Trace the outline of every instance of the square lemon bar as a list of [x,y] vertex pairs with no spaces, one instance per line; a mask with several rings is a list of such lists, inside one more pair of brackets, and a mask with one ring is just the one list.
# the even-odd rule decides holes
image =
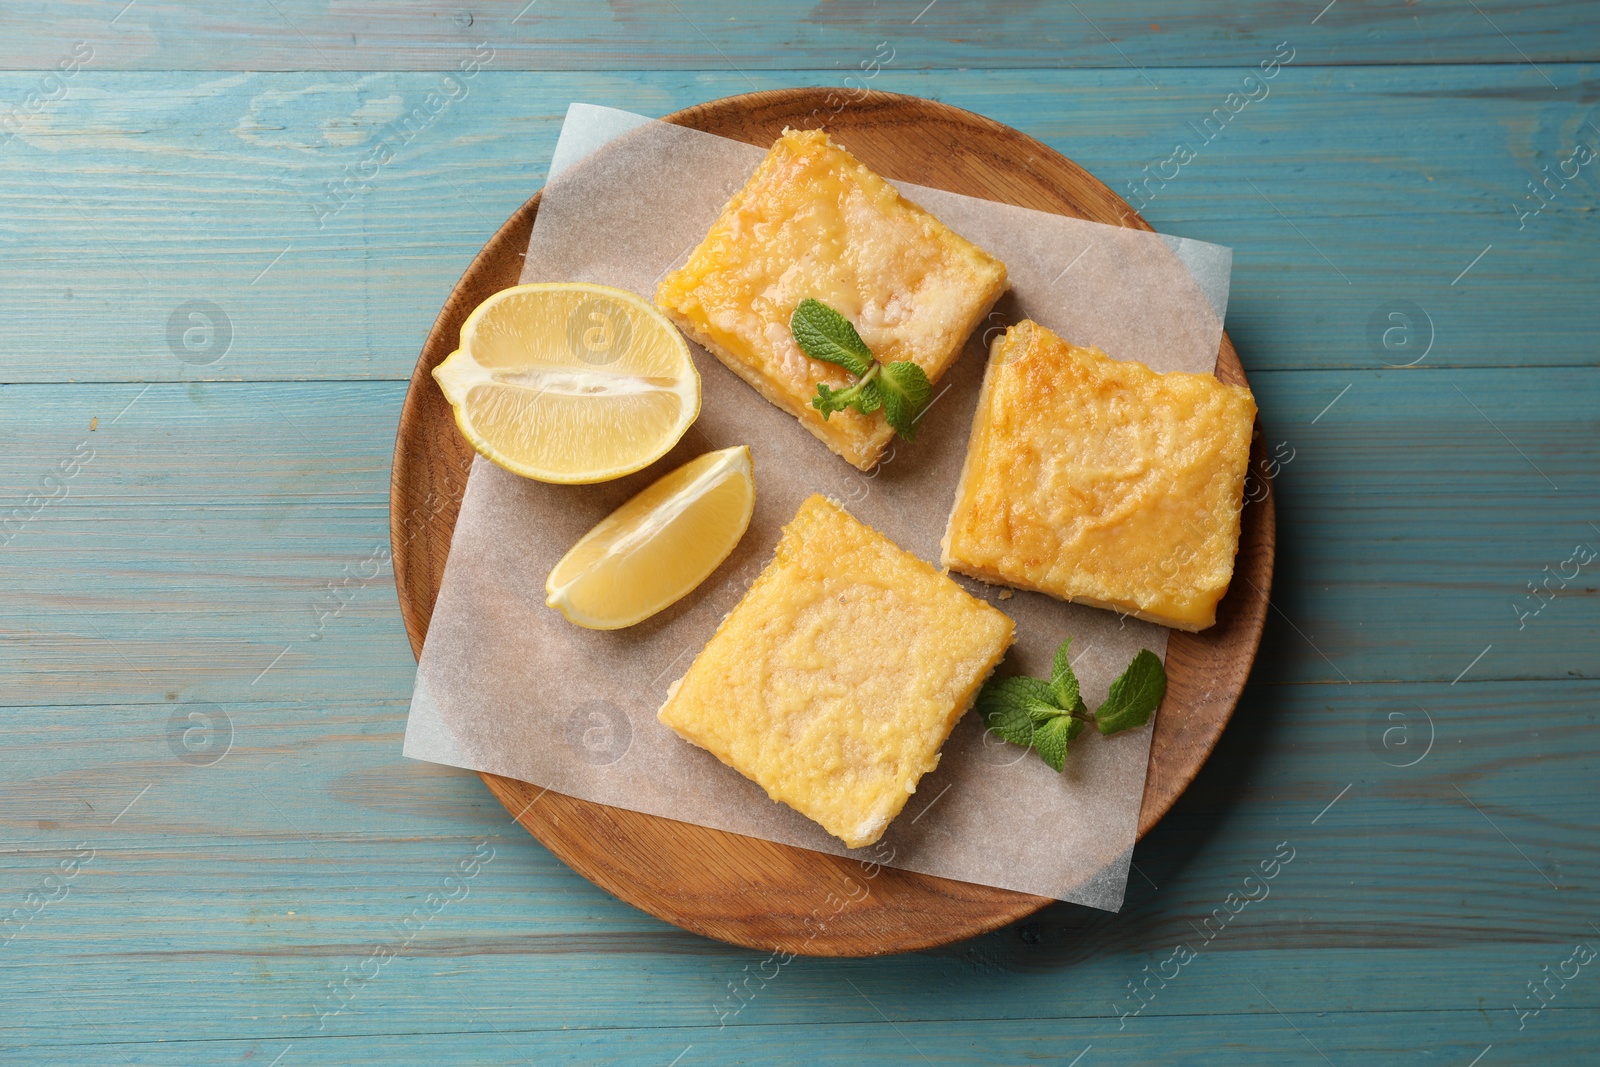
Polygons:
[[808,359],[790,335],[790,316],[804,298],[818,299],[850,320],[880,363],[913,360],[933,383],[960,354],[966,339],[1006,288],[1006,266],[952,231],[819,131],[784,131],[743,189],[729,203],[684,267],[665,276],[655,295],[656,304],[692,339],[704,347],[772,403],[794,415],[829,448],[863,471],[873,468],[893,434],[882,413],[837,412],[826,420],[810,405],[819,382],[842,388],[853,379],[842,367]]
[[946,575],[900,548],[821,495],[812,495],[785,528],[774,557],[672,690],[659,713],[659,721],[763,787],[772,799],[793,807],[854,849],[877,841],[925,775],[937,765],[943,744],[1013,640],[1012,620],[964,591]]
[[1117,611],[1180,630],[1199,631],[1215,623],[1215,609],[1230,583],[1239,538],[1242,498],[1256,406],[1248,389],[1219,382],[1212,374],[1158,373],[1137,362],[1113,360],[1098,349],[1075,347],[1036,323],[1023,320],[994,342],[973,424],[965,464],[942,547],[942,564],[970,576]]

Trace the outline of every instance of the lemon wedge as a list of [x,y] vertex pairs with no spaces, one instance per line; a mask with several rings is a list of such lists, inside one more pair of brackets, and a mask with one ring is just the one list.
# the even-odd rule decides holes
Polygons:
[[670,451],[700,412],[700,381],[685,339],[661,312],[632,292],[588,283],[537,283],[505,289],[482,303],[461,326],[460,347],[434,369],[433,375],[453,409],[459,429],[480,455],[513,473],[545,482],[586,483],[610,480],[641,469]]
[[556,564],[547,581],[547,602],[577,626],[608,631],[634,625],[673,604],[702,583],[732,551],[748,527],[754,508],[754,483],[749,448],[743,445],[704,454],[653,482],[594,527]]

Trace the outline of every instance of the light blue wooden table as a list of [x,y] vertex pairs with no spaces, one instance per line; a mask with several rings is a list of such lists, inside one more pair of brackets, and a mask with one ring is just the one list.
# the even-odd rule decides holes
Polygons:
[[[0,1062],[22,1064],[1080,1064],[1587,1064],[1600,1062],[1600,813],[1600,681],[1600,310],[1595,211],[1600,202],[1600,23],[1592,2],[996,3],[502,3],[443,8],[420,2],[9,0],[0,11],[0,323],[0,591]],[[407,375],[443,297],[482,242],[540,183],[566,103],[579,99],[653,114],[753,88],[856,84],[882,44],[894,57],[869,85],[973,108],[1047,141],[1135,200],[1158,228],[1236,249],[1230,326],[1279,457],[1279,563],[1266,641],[1237,717],[1196,785],[1137,851],[1127,905],[1117,916],[1059,905],[1018,926],[934,952],[868,961],[794,960],[722,1027],[731,990],[762,958],[679,931],[619,903],[572,873],[509,821],[473,775],[403,760],[399,744],[414,670],[384,553],[389,455]],[[384,137],[394,155],[333,215],[318,205]],[[1208,938],[1260,861],[1292,853],[1269,888]],[[447,105],[402,135],[390,124],[444,86]],[[1293,56],[1264,90],[1245,75],[1273,56]],[[1199,147],[1181,168],[1167,163],[1179,141]]]

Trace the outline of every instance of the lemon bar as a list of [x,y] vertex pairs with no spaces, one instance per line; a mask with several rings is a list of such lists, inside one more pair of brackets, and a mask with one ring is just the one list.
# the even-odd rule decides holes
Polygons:
[[1199,631],[1214,624],[1216,606],[1230,583],[1239,538],[1241,505],[1256,407],[1248,388],[1221,383],[1212,374],[1158,373],[1137,362],[1113,360],[1098,349],[1073,346],[1034,322],[1013,325],[992,347],[957,495],[942,546],[942,564],[970,576],[1117,611],[1180,630]]
[[684,267],[667,275],[657,289],[655,302],[680,328],[773,403],[794,415],[833,451],[864,471],[875,466],[892,435],[883,413],[838,412],[826,420],[810,405],[819,382],[841,388],[853,380],[844,368],[807,358],[790,335],[789,318],[802,299],[818,299],[850,320],[880,363],[913,360],[933,383],[959,355],[966,339],[1006,288],[1006,266],[948,228],[819,131],[784,131],[741,192],[734,196]]
[[763,787],[772,799],[792,807],[853,848],[875,843],[915,790],[919,779],[937,765],[943,744],[1013,640],[1011,618],[968,594],[946,575],[902,549],[821,495],[812,495],[785,528],[774,557],[671,691],[658,716],[662,723]]

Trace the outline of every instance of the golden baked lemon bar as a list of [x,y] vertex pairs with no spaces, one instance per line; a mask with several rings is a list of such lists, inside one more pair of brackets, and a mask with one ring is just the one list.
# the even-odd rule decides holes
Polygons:
[[893,434],[882,413],[838,412],[826,420],[810,405],[818,382],[841,388],[853,380],[844,368],[808,358],[790,336],[789,318],[803,298],[817,299],[851,321],[879,363],[913,360],[934,383],[960,353],[966,339],[1007,286],[1005,265],[953,232],[819,131],[784,131],[741,192],[734,196],[684,267],[665,276],[655,295],[656,304],[693,340],[703,346],[771,402],[794,415],[829,448],[862,470],[872,469]]
[[956,499],[941,549],[944,566],[969,575],[1123,613],[1181,630],[1199,631],[1215,623],[1215,608],[1229,585],[1239,538],[1241,505],[1256,407],[1248,388],[1224,384],[1210,374],[1158,373],[1137,362],[1113,360],[1098,349],[1075,347],[1034,322],[1013,325],[992,347]]
[[812,495],[785,528],[774,557],[673,689],[659,713],[659,721],[763,787],[772,799],[792,807],[853,848],[875,843],[915,790],[919,779],[938,764],[941,747],[1013,640],[1013,621],[820,495]]

